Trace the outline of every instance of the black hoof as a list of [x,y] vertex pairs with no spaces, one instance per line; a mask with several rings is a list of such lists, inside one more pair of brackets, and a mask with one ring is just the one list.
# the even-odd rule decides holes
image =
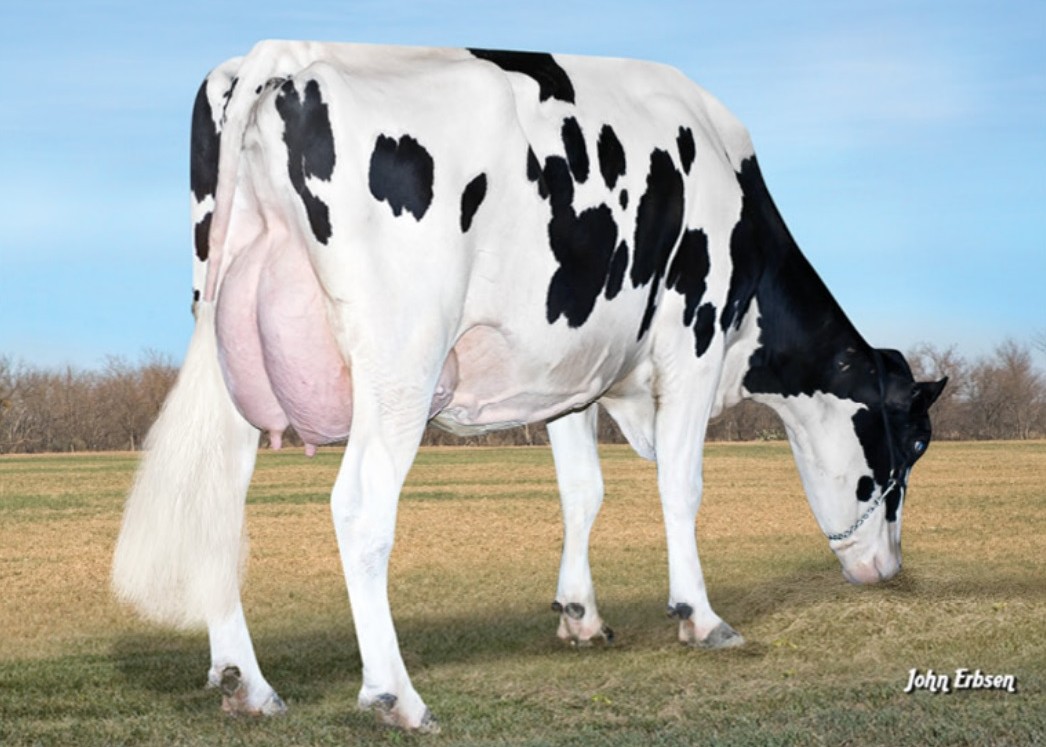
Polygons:
[[725,622],[721,622],[718,626],[711,631],[706,637],[696,643],[697,647],[707,649],[726,649],[742,646],[745,642],[744,638],[735,630]]
[[425,713],[417,730],[422,733],[429,734],[440,734],[440,727],[438,722],[432,714],[430,710],[426,709]]
[[280,696],[274,692],[267,702],[261,707],[261,714],[267,716],[280,716],[286,713],[288,709],[286,704]]

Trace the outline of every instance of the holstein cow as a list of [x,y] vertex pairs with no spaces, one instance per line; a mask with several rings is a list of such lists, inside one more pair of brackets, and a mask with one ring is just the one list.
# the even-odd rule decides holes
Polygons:
[[718,649],[743,641],[710,607],[697,553],[694,522],[702,490],[702,445],[709,417],[745,397],[770,405],[784,421],[811,508],[850,581],[867,584],[894,576],[900,568],[901,511],[909,472],[930,441],[929,409],[945,383],[916,383],[900,353],[871,348],[855,330],[793,241],[765,188],[747,131],[720,103],[673,68],[644,62],[480,50],[415,49],[295,42],[265,42],[211,72],[199,91],[193,114],[191,181],[195,228],[194,333],[178,380],[153,430],[128,503],[114,561],[114,589],[147,617],[180,626],[207,625],[212,656],[209,682],[221,688],[226,711],[271,714],[285,707],[258,667],[240,602],[245,496],[262,430],[277,447],[284,428],[293,424],[307,448],[349,438],[330,501],[363,664],[360,705],[405,728],[431,730],[436,723],[411,683],[400,654],[387,597],[387,574],[399,493],[428,421],[462,434],[547,420],[564,512],[565,539],[555,603],[561,637],[578,643],[612,635],[598,614],[588,559],[588,538],[604,494],[595,439],[596,403],[603,405],[641,456],[656,460],[669,557],[669,607],[683,642]]

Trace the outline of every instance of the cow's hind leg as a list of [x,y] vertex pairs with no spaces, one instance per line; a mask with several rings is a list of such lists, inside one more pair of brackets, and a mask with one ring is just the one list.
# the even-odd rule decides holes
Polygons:
[[[286,712],[285,703],[263,676],[253,646],[240,599],[236,599],[234,608],[226,612],[213,612],[208,619],[208,634],[210,647],[211,665],[208,675],[207,685],[219,690],[222,696],[222,710],[229,715],[271,716]],[[242,505],[245,501],[257,454],[257,448],[239,448],[238,452],[227,445],[230,450],[224,457],[229,460],[228,470],[239,473],[236,495],[229,497]],[[253,447],[257,437],[256,435],[247,443]]]
[[[200,302],[198,306],[196,327],[179,376],[147,438],[145,452],[126,505],[123,523],[114,556],[112,581],[117,595],[149,619],[183,628],[207,625],[211,635],[212,668],[207,680],[221,686],[223,680],[230,695],[224,706],[232,712],[273,713],[283,705],[259,672],[240,606],[240,571],[244,555],[244,504],[257,453],[258,431],[238,412],[226,389],[219,363],[213,302]],[[236,671],[238,680],[234,688],[231,684]]]
[[278,715],[287,711],[284,702],[264,678],[256,657],[241,605],[237,605],[236,610],[226,618],[211,623],[208,627],[211,655],[211,666],[208,676],[208,686],[219,690],[222,696],[222,710],[231,715]]
[[679,619],[679,638],[682,643],[703,648],[729,648],[743,644],[744,639],[714,612],[709,602],[697,549],[695,523],[702,493],[702,450],[709,414],[708,403],[687,394],[675,397],[663,393],[659,403],[656,426],[656,444],[659,488],[664,516],[669,566],[669,592],[668,615]]
[[[353,367],[354,413],[352,431],[332,495],[330,505],[349,595],[363,669],[358,705],[361,709],[374,711],[383,722],[406,729],[435,732],[439,727],[409,679],[400,651],[388,599],[388,563],[393,544],[399,493],[419,445],[429,410],[429,398],[411,397],[411,387],[398,387],[390,378],[367,376],[361,364]],[[382,406],[380,395],[398,404],[394,409]],[[374,385],[375,380],[384,380],[380,388]]]
[[590,532],[602,503],[604,491],[596,440],[597,406],[593,405],[583,411],[567,415],[549,423],[547,427],[555,461],[563,514],[564,533],[562,557],[556,596],[551,608],[560,614],[558,637],[575,645],[584,645],[599,637],[611,643],[615,634],[603,622],[597,609],[588,553]]

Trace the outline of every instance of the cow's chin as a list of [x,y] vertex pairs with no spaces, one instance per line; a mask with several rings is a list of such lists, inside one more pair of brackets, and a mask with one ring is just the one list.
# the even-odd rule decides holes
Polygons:
[[898,574],[901,568],[900,560],[891,559],[881,565],[876,561],[847,565],[843,566],[842,572],[845,579],[849,582],[856,585],[869,585],[889,580]]
[[858,531],[856,535],[846,540],[831,543],[831,547],[843,568],[843,578],[851,584],[875,584],[892,579],[896,574],[901,572],[901,535],[900,526],[895,522],[882,521],[881,517],[879,521],[870,521]]
[[900,572],[902,564],[899,538],[895,539],[885,526],[884,531],[878,534],[868,535],[836,544],[832,542],[832,548],[842,567],[843,576],[848,582],[859,585],[875,584],[893,578]]

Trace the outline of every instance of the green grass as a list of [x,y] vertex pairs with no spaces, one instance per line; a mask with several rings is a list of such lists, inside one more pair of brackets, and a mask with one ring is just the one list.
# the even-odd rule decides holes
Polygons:
[[[325,451],[312,461],[292,453],[262,453],[247,512],[253,544],[245,603],[263,670],[291,707],[286,717],[272,720],[230,719],[219,714],[219,696],[202,688],[208,664],[206,635],[173,633],[141,623],[109,598],[107,566],[135,459],[123,454],[0,458],[0,745],[194,744],[297,745],[348,744],[519,745],[1029,745],[1042,743],[1046,728],[1046,443],[936,444],[916,469],[905,512],[905,571],[886,586],[859,588],[847,585],[807,509],[785,444],[709,445],[698,536],[712,604],[749,642],[738,650],[711,653],[681,648],[664,613],[667,584],[663,535],[653,467],[618,447],[605,447],[607,500],[593,536],[592,560],[602,614],[619,635],[616,646],[574,650],[555,639],[556,617],[549,611],[558,565],[560,522],[551,458],[547,449],[434,449],[421,452],[404,492],[389,591],[407,664],[417,687],[443,725],[439,737],[415,737],[386,729],[353,707],[360,682],[358,655],[326,503],[340,455]],[[961,666],[1017,675],[1019,692],[902,693],[911,667],[948,673]]]

